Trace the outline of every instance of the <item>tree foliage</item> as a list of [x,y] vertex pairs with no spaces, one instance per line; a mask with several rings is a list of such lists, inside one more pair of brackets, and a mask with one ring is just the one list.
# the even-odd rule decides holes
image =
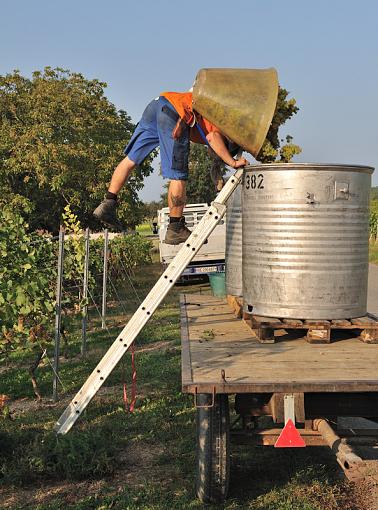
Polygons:
[[292,143],[293,138],[289,135],[287,135],[285,140],[279,138],[279,128],[297,113],[299,109],[294,98],[288,99],[289,92],[285,89],[279,86],[278,98],[274,115],[264,143],[256,159],[263,163],[270,163],[275,161],[284,162],[290,162],[295,155],[301,153],[301,149],[299,146]]
[[376,187],[372,187],[371,190],[370,196],[372,201],[378,203],[378,186],[374,186]]
[[189,178],[187,182],[187,203],[210,203],[215,197],[217,193],[214,182],[211,180],[210,169],[214,162],[214,159],[210,156],[206,146],[198,144],[191,144],[189,166]]
[[[113,171],[123,155],[123,150],[135,127],[125,111],[117,111],[115,107],[104,95],[106,84],[96,80],[88,80],[81,74],[58,68],[54,69],[47,67],[43,72],[35,71],[31,79],[21,76],[17,71],[0,77],[0,185],[9,202],[23,203],[28,200],[32,207],[32,213],[29,218],[30,227],[57,231],[61,212],[68,202],[83,224],[92,227],[96,225],[92,212],[103,196]],[[121,193],[120,217],[130,226],[138,222],[141,206],[137,193],[143,186],[143,178],[152,172],[149,159],[135,172],[128,185]]]
[[[85,233],[76,214],[72,212],[68,204],[64,209],[61,222],[65,229],[63,284],[64,294],[63,305],[65,312],[83,310],[84,305],[89,304],[83,300],[83,280],[85,260]],[[151,263],[150,253],[152,246],[151,242],[137,234],[130,235],[120,235],[108,240],[108,277],[114,280],[125,277],[125,271],[131,277],[137,265]],[[104,246],[104,241],[102,236],[90,240],[89,245],[88,283],[89,295],[93,297],[98,289],[102,289]],[[108,286],[109,296],[112,292],[112,286]]]
[[378,242],[378,199],[370,201],[370,217],[369,221],[370,235],[370,240],[374,242]]
[[371,209],[369,221],[370,237],[370,241],[374,241],[373,242],[377,241],[378,227],[378,214],[376,211],[372,210]]
[[147,202],[143,204],[143,219],[151,223],[157,218],[157,212],[163,205],[161,201],[150,201],[152,202]]
[[0,349],[3,354],[20,348],[33,350],[36,346],[39,351],[42,344],[50,340],[48,332],[54,306],[55,258],[54,247],[51,237],[34,233],[28,233],[28,226],[21,216],[15,212],[8,206],[3,206],[0,211]]
[[[26,355],[33,354],[34,360],[28,369],[36,396],[41,399],[35,373],[44,351],[50,347],[54,337],[53,330],[54,324],[55,294],[58,242],[49,234],[40,231],[30,233],[29,226],[20,214],[8,205],[2,203],[0,207],[0,359],[5,359],[10,353],[24,351]],[[67,205],[61,220],[67,230],[64,245],[63,293],[62,307],[65,313],[80,312],[85,304],[82,295],[85,250],[84,233],[76,216]],[[152,246],[150,241],[136,234],[117,237],[109,241],[109,265],[108,276],[113,279],[127,276],[131,278],[136,265],[151,263],[150,253]],[[92,297],[97,284],[102,285],[103,247],[103,240],[99,238],[90,241],[89,277],[90,295]]]

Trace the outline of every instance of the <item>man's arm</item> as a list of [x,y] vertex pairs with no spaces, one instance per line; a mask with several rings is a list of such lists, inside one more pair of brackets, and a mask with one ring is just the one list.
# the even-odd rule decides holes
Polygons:
[[248,164],[248,161],[244,158],[240,158],[239,160],[235,160],[229,152],[225,144],[224,139],[222,134],[216,131],[210,131],[206,137],[207,140],[210,146],[214,151],[225,163],[233,168],[237,168],[242,167]]

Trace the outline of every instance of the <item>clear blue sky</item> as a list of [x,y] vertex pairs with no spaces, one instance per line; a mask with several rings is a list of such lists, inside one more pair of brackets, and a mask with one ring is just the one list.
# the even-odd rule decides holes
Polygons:
[[[275,66],[278,71],[281,85],[288,89],[297,100],[300,110],[295,119],[288,122],[282,134],[290,133],[303,150],[297,161],[369,164],[378,167],[378,29],[378,2],[374,0],[321,0],[311,1],[235,0],[231,1],[217,0],[182,2],[173,1],[67,0],[59,2],[52,0],[2,0],[0,8],[0,75],[17,68],[25,75],[47,66],[58,66],[82,73],[88,78],[97,78],[108,83],[107,96],[119,108],[125,109],[136,123],[148,101],[164,90],[186,90],[191,84],[197,71],[203,67],[236,67],[257,68]],[[156,172],[147,181],[141,196],[145,200],[158,199],[163,181]],[[378,168],[372,182],[378,185]]]

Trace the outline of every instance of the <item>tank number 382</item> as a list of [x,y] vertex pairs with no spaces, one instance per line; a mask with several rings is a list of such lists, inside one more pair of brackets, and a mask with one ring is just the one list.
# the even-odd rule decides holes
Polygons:
[[257,175],[255,174],[250,174],[246,175],[245,182],[245,188],[248,189],[264,189],[264,177],[261,173]]

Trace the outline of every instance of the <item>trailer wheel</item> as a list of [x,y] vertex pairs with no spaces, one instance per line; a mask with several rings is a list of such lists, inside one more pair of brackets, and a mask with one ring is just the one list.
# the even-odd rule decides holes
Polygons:
[[[228,396],[223,394],[214,396],[214,407],[199,407],[197,410],[197,477],[196,490],[198,498],[202,501],[208,503],[221,503],[226,499],[228,491],[230,468],[230,446],[229,415]],[[197,406],[212,405],[212,395],[206,394],[199,394],[197,397]]]

